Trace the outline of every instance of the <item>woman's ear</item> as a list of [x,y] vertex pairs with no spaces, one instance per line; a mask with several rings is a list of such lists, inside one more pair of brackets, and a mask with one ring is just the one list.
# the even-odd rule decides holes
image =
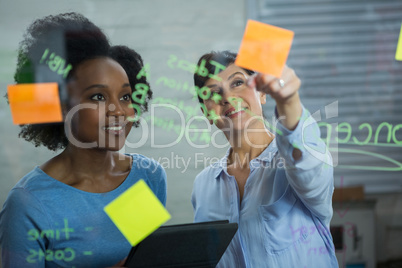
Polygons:
[[64,120],[71,109],[72,107],[70,101],[70,97],[72,93],[71,83],[69,83],[73,81],[73,79],[70,79],[65,85],[65,86],[61,89],[65,91],[63,95],[65,96],[61,99],[61,110],[63,118]]
[[260,96],[260,101],[263,106],[266,102],[266,93],[259,91],[261,92],[258,92]]
[[67,105],[66,103],[62,103],[61,106],[61,110],[63,119],[65,119],[67,115],[68,111]]
[[[200,107],[201,110],[204,115],[204,116],[208,118],[208,114],[207,111],[204,110],[203,107]],[[214,124],[213,123],[213,121],[211,120],[209,120],[210,125]]]

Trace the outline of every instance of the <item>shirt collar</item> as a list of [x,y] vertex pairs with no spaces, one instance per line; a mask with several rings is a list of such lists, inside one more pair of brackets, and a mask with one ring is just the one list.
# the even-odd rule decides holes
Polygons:
[[[271,162],[273,158],[276,154],[278,150],[276,142],[276,138],[274,138],[270,144],[267,147],[259,156],[252,160],[250,161],[259,161],[267,163]],[[229,176],[227,172],[227,159],[229,155],[231,148],[230,146],[227,151],[225,155],[218,161],[213,164],[212,165],[213,171],[214,169],[213,175],[215,179],[219,178],[221,173],[224,172]]]

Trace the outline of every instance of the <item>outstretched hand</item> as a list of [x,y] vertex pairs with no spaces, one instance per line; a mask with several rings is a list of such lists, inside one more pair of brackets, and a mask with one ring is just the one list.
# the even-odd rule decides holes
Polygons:
[[291,130],[295,129],[299,121],[302,111],[302,107],[298,92],[301,82],[294,70],[285,65],[281,78],[279,79],[274,76],[266,74],[256,74],[249,78],[248,85],[256,88],[256,90],[263,92],[271,96],[275,100],[280,121],[287,129]]

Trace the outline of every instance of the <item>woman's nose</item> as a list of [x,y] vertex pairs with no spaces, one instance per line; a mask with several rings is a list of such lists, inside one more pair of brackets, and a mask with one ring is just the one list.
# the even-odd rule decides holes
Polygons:
[[222,97],[221,101],[222,105],[226,105],[231,104],[233,106],[236,104],[234,103],[240,102],[238,101],[242,99],[238,97],[238,96],[229,91],[225,91],[227,92],[222,92]]
[[108,105],[107,112],[107,116],[114,116],[119,117],[117,116],[122,116],[124,115],[124,111],[121,106],[120,104],[111,103]]

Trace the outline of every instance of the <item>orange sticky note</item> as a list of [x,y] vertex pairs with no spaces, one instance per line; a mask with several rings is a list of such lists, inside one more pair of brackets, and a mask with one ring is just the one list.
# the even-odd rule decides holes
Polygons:
[[31,124],[44,123],[61,122],[63,121],[60,101],[57,83],[37,83],[33,84],[24,84],[8,85],[8,97],[14,125],[15,124]]
[[291,46],[293,40],[294,32],[289,30],[266,24],[249,19],[247,24],[235,64],[241,67],[266,74],[270,74],[280,78],[288,56]]
[[401,61],[402,61],[402,26],[401,24],[401,28],[398,42],[397,47],[395,58],[396,60]]

